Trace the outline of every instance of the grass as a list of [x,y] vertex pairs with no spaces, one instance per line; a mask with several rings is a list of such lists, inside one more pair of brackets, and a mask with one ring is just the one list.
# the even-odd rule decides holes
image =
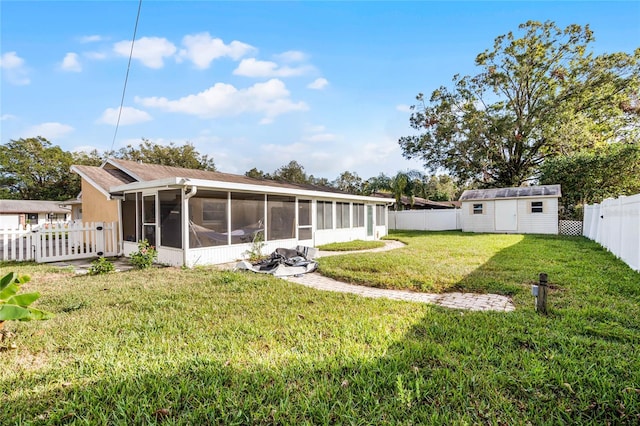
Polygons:
[[[447,289],[502,290],[512,295],[517,308],[513,313],[455,311],[435,306],[316,291],[268,276],[218,271],[206,268],[187,270],[168,268],[75,278],[70,272],[42,265],[1,264],[2,274],[12,270],[33,275],[28,289],[44,294],[36,305],[57,314],[50,321],[5,324],[16,336],[17,349],[0,351],[3,367],[0,371],[0,418],[4,424],[449,424],[638,424],[640,417],[640,275],[591,242],[581,238],[464,235],[459,233],[394,234],[408,244],[402,257],[419,257],[431,251],[450,251],[433,255],[448,261]],[[554,286],[549,296],[550,312],[546,317],[535,313],[528,286],[543,265]],[[429,258],[417,262],[424,276],[447,271]],[[464,251],[462,239],[475,248]]]
[[385,243],[381,241],[373,241],[355,240],[353,241],[337,243],[332,243],[319,246],[318,249],[322,250],[331,251],[352,251],[372,249],[384,247]]

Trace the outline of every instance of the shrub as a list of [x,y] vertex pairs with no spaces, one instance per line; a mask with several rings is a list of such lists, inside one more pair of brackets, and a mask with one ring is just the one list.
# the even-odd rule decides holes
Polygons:
[[114,264],[110,261],[103,257],[99,257],[101,258],[94,260],[91,264],[90,268],[88,270],[88,275],[97,275],[106,274],[114,271],[115,269]]
[[138,269],[146,269],[152,266],[152,265],[157,258],[157,251],[154,246],[151,246],[148,240],[142,240],[138,242],[138,251],[130,254],[130,260],[133,266]]
[[37,292],[17,294],[23,284],[31,280],[28,275],[19,276],[12,271],[0,279],[0,329],[5,321],[14,320],[24,321],[35,320],[43,320],[51,318],[54,314],[30,307],[31,304],[37,300],[41,295]]
[[250,262],[256,262],[263,259],[267,257],[263,254],[263,250],[265,246],[264,238],[264,234],[260,231],[255,233],[253,238],[252,243],[250,248],[244,252]]

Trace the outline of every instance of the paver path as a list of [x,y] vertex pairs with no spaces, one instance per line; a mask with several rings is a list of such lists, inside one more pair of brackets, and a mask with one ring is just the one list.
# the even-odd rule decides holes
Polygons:
[[[450,308],[478,311],[503,311],[507,312],[516,310],[509,297],[493,294],[451,293],[438,294],[422,293],[399,290],[382,289],[345,283],[324,276],[318,273],[311,273],[293,277],[285,277],[290,281],[313,288],[321,290],[355,294],[365,297],[382,298],[434,304]],[[402,242],[391,240],[385,240],[385,247],[375,249],[350,252],[331,252],[319,251],[317,257],[363,252],[374,252],[390,250],[404,246]]]

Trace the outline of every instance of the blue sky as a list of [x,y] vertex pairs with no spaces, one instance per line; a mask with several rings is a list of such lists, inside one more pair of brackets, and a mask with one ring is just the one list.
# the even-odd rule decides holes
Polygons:
[[[199,152],[213,157],[219,170],[241,174],[254,167],[270,172],[294,159],[304,166],[307,173],[332,180],[347,169],[365,179],[383,172],[391,176],[399,170],[421,168],[420,162],[404,160],[396,140],[411,133],[408,108],[419,92],[429,94],[440,85],[450,86],[453,74],[475,74],[474,56],[493,46],[494,37],[514,30],[526,20],[555,21],[561,28],[569,24],[589,24],[597,39],[592,48],[597,52],[631,51],[640,45],[640,2],[363,2],[273,2],[161,1],[143,0],[120,126],[113,146],[115,150],[146,138],[160,144],[192,142]],[[0,94],[1,142],[40,135],[67,150],[110,149],[114,140],[115,119],[120,104],[138,1],[0,1],[1,30]]]

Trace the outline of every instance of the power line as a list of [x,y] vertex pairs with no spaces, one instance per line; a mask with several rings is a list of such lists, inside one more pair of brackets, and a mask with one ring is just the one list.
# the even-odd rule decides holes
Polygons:
[[113,139],[111,146],[110,151],[113,151],[114,146],[119,127],[125,96],[129,74],[132,58],[133,51],[135,42],[139,19],[141,10],[142,0],[139,0],[138,8],[132,40],[131,44],[131,48],[129,56],[127,69],[125,77],[121,100],[115,129]]

